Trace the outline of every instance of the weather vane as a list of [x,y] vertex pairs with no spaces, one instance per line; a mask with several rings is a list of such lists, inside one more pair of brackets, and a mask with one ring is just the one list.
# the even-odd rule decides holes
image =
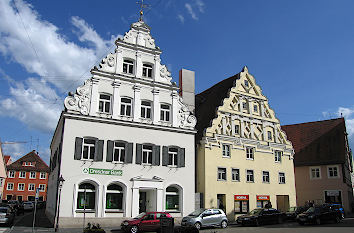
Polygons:
[[139,11],[140,15],[139,21],[143,21],[143,9],[148,7],[150,5],[144,4],[144,0],[140,0],[140,1],[135,3],[140,4],[140,13]]

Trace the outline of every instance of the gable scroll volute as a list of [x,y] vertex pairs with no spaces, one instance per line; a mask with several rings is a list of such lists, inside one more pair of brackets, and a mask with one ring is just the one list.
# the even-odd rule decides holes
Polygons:
[[75,94],[71,93],[68,94],[70,95],[66,97],[64,101],[64,105],[67,111],[72,111],[81,113],[83,115],[88,115],[89,113],[90,108],[91,88],[91,79],[87,79],[82,86],[78,87]]
[[178,109],[179,109],[177,114],[178,123],[178,127],[183,128],[194,129],[197,122],[197,119],[183,102],[183,100],[179,95],[178,98]]

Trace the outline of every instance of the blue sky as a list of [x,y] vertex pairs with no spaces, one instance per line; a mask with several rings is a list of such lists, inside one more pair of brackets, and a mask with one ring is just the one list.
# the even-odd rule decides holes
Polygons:
[[[152,28],[151,32],[162,52],[162,63],[166,64],[172,73],[174,81],[178,81],[178,72],[182,67],[196,71],[196,92],[201,92],[214,84],[239,72],[246,65],[269,100],[270,105],[275,111],[282,124],[290,124],[334,118],[343,113],[346,119],[348,133],[353,147],[354,125],[354,94],[352,90],[354,82],[354,13],[354,1],[310,0],[250,0],[246,1],[232,0],[144,0],[152,7],[145,11],[144,21]],[[101,60],[107,53],[115,48],[114,40],[129,30],[129,26],[138,19],[138,6],[135,0],[70,0],[55,0],[51,1],[35,0],[0,0],[0,137],[2,142],[17,141],[24,141],[29,143],[3,145],[4,152],[17,158],[33,149],[38,149],[41,156],[48,162],[50,141],[63,105],[63,101],[68,91],[74,91],[89,75],[89,70]]]

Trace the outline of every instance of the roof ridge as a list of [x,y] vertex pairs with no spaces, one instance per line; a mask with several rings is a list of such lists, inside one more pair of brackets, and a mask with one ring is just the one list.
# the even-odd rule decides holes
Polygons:
[[324,120],[315,121],[307,122],[293,124],[281,125],[282,127],[285,126],[289,126],[302,125],[314,123],[317,123],[329,121],[335,121],[340,120],[345,118],[339,117],[341,118],[336,118]]

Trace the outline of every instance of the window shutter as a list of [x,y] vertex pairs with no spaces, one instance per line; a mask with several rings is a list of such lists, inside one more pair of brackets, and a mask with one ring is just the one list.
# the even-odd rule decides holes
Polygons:
[[178,160],[177,164],[178,162],[178,167],[185,167],[185,149],[183,148],[179,148],[178,151]]
[[136,144],[136,164],[141,164],[142,162],[142,144]]
[[95,154],[94,161],[103,161],[103,147],[104,141],[102,140],[96,140],[95,147]]
[[158,166],[160,165],[160,146],[156,145],[153,146],[152,157],[152,164]]
[[108,162],[112,162],[113,160],[113,151],[114,141],[108,140],[107,143],[107,150],[106,161]]
[[125,163],[132,163],[133,155],[133,143],[126,143],[125,146]]
[[163,146],[162,153],[162,164],[163,166],[167,166],[168,164],[168,148],[167,146]]
[[81,160],[82,147],[83,139],[84,138],[76,137],[75,142],[75,148],[74,159],[77,160]]

